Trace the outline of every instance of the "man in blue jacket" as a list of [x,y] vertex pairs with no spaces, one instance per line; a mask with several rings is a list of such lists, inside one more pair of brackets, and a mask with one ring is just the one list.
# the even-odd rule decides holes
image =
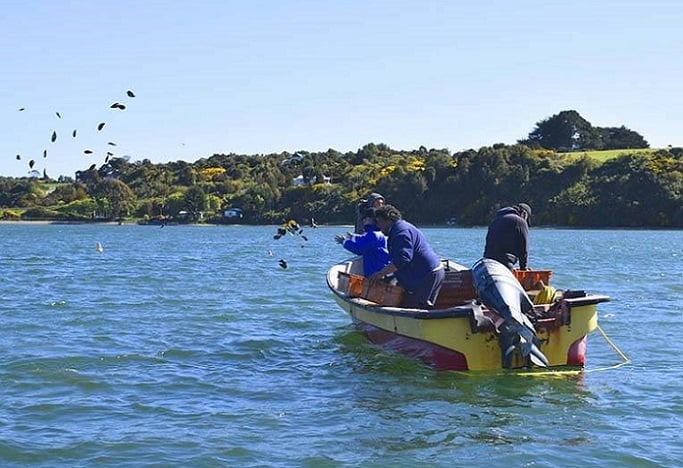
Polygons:
[[484,257],[495,260],[505,265],[511,270],[518,261],[521,270],[527,269],[528,253],[528,226],[531,216],[531,207],[524,202],[497,210],[496,216],[489,226],[486,238]]
[[361,199],[358,203],[356,208],[355,234],[362,234],[366,231],[364,229],[363,218],[365,210],[371,208],[376,209],[385,204],[385,200],[384,196],[376,192],[372,192],[366,197]]
[[383,233],[388,236],[388,247],[391,263],[370,277],[371,282],[381,281],[387,275],[394,273],[399,283],[406,291],[403,301],[402,306],[409,308],[432,309],[445,277],[443,265],[439,256],[435,253],[422,232],[410,223],[402,219],[400,211],[393,206],[388,204],[382,206],[375,211],[376,222]]
[[361,235],[339,235],[335,236],[335,240],[350,252],[363,257],[363,265],[364,275],[368,277],[380,270],[390,262],[389,253],[387,249],[387,240],[385,236],[376,225],[375,220],[375,210],[370,208],[361,213],[363,227],[365,232]]

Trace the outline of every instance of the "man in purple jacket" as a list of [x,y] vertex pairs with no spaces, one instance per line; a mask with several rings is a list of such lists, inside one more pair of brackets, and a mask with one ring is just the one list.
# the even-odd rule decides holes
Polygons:
[[370,277],[371,282],[381,281],[387,275],[394,273],[399,283],[406,291],[403,301],[402,306],[408,308],[432,309],[445,277],[443,265],[439,256],[435,253],[422,232],[410,223],[402,219],[400,211],[391,205],[383,205],[375,211],[375,215],[377,224],[384,234],[388,236],[388,247],[391,263]]

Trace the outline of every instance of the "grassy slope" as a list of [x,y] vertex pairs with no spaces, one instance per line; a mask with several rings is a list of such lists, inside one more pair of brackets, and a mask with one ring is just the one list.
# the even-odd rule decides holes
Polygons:
[[615,150],[593,151],[566,153],[557,153],[560,155],[570,157],[582,157],[585,155],[602,163],[610,159],[616,158],[621,155],[638,153],[643,154],[652,153],[659,150],[655,148],[647,148],[645,149],[627,149]]

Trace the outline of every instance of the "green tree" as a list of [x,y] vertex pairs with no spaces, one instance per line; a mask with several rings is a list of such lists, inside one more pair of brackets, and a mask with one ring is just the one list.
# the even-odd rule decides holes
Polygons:
[[195,184],[197,180],[197,175],[196,171],[193,167],[189,165],[184,165],[181,169],[178,174],[178,180],[179,184],[187,186],[191,186]]
[[590,123],[582,117],[574,110],[568,110],[559,113],[537,123],[535,128],[528,136],[528,140],[521,140],[520,144],[526,144],[533,147],[538,147],[560,151],[573,151],[590,148],[594,138],[594,132]]
[[607,149],[631,149],[648,148],[649,146],[648,142],[638,133],[629,129],[624,126],[619,127],[614,127],[596,128],[600,140],[604,143],[603,147]]
[[197,186],[192,186],[186,191],[184,198],[184,204],[185,208],[190,214],[193,221],[197,222],[200,216],[200,213],[207,209],[207,195],[201,187]]
[[97,210],[98,206],[97,202],[90,197],[82,199],[76,200],[69,203],[58,208],[59,212],[72,219],[79,219],[84,220],[91,219]]
[[55,205],[60,203],[64,203],[68,204],[74,201],[81,200],[89,198],[86,188],[82,183],[68,183],[56,187],[51,191],[41,200],[40,204],[46,206]]
[[185,194],[181,192],[174,192],[169,195],[166,201],[166,205],[167,209],[165,210],[164,215],[172,216],[173,217],[177,217],[180,211],[184,210],[185,206]]
[[519,141],[519,143],[535,148],[543,148],[563,152],[586,150],[621,149],[630,148],[646,148],[650,146],[645,139],[636,132],[625,127],[594,127],[574,110],[561,112],[537,123],[533,131],[528,135],[528,139]]
[[674,157],[665,150],[656,153],[628,154],[606,162],[592,173],[590,189],[596,200],[590,211],[580,222],[585,225],[602,226],[648,227],[683,227],[683,205],[681,201],[683,194],[683,159]]
[[124,182],[114,179],[103,179],[96,183],[93,188],[91,194],[100,206],[105,217],[121,218],[129,215],[135,209],[136,199],[136,195]]

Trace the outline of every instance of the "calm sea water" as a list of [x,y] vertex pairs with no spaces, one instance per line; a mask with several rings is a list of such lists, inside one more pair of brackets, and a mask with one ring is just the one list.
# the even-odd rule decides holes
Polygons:
[[[589,336],[587,372],[579,375],[437,372],[412,360],[372,346],[350,326],[350,318],[337,307],[326,288],[324,275],[329,265],[349,256],[332,240],[344,227],[305,228],[306,241],[293,235],[274,241],[275,227],[31,225],[0,223],[0,466],[394,466],[680,466],[683,462],[683,366],[681,359],[683,328],[683,231],[564,230],[532,228],[531,267],[554,270],[553,285],[611,295],[614,301],[598,306],[601,326],[632,363],[616,369],[602,370],[622,360],[597,332]],[[424,229],[439,254],[471,265],[482,252],[485,229]],[[289,262],[286,270],[277,266],[280,258]]]

